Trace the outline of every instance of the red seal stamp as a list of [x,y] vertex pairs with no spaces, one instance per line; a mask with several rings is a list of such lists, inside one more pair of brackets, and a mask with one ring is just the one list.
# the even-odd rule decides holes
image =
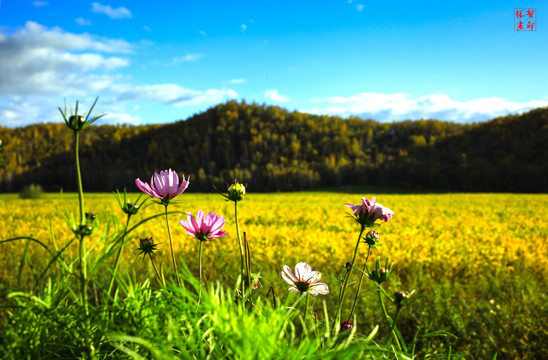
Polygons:
[[536,8],[514,8],[514,31],[536,31]]

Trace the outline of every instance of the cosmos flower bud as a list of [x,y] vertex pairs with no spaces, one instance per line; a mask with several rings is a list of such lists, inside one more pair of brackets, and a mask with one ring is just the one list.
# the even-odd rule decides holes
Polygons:
[[[129,215],[136,215],[148,199],[145,198],[143,201],[139,202],[140,198],[142,194],[139,196],[135,202],[129,202],[127,196],[127,192],[124,187],[124,191],[122,195],[117,189],[114,194],[118,202],[120,207],[125,213]],[[123,199],[122,197],[123,194]]]
[[132,203],[129,202],[125,204],[124,211],[127,213],[136,214],[140,208],[139,205]]
[[394,293],[394,296],[397,304],[399,304],[405,299],[408,297],[409,293],[405,291],[398,291]]
[[388,280],[392,273],[392,272],[395,268],[395,267],[392,263],[388,264],[388,259],[386,262],[384,267],[380,267],[380,258],[377,258],[375,266],[375,269],[371,270],[368,269],[368,271],[367,275],[369,279],[378,283],[379,284]]
[[85,213],[85,219],[84,217],[85,223],[83,224],[78,225],[74,224],[68,224],[71,226],[72,230],[75,235],[80,237],[83,236],[88,236],[92,234],[94,230],[96,222],[96,215],[88,212],[89,213]]
[[74,130],[80,130],[85,121],[83,116],[81,115],[73,115],[69,117],[69,127]]
[[351,323],[347,321],[346,321],[342,323],[340,327],[340,332],[342,332],[350,329],[355,326]]
[[151,237],[149,238],[144,238],[139,240],[139,248],[136,249],[136,251],[140,251],[138,255],[138,256],[142,254],[145,256],[145,255],[152,254],[157,250],[156,248],[159,244],[155,244],[153,238]]
[[409,298],[414,294],[415,290],[411,291],[410,293],[406,291],[401,291],[401,290],[394,293],[394,297],[396,306],[400,308],[408,304]]
[[376,247],[378,244],[379,234],[375,231],[372,230],[368,232],[365,237],[365,241],[368,245],[372,247]]
[[230,185],[228,189],[228,199],[232,201],[242,201],[245,196],[246,190],[244,185],[235,180],[234,184]]
[[245,196],[246,192],[246,187],[235,179],[233,184],[231,184],[228,188],[227,193],[222,192],[218,190],[215,186],[213,186],[218,193],[226,199],[226,201],[233,201],[235,202],[242,201]]
[[64,109],[58,108],[64,120],[67,127],[76,132],[80,131],[84,129],[88,126],[107,114],[101,114],[90,119],[90,115],[98,100],[98,97],[96,99],[86,116],[80,114],[79,116],[78,111],[79,104],[77,100],[74,114],[71,105],[70,114],[67,110],[66,102]]

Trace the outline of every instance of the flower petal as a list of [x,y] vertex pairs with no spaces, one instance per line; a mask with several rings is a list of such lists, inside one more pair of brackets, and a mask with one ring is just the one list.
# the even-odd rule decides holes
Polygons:
[[294,293],[300,294],[303,293],[294,286],[291,287],[289,287],[288,290],[289,292]]
[[312,284],[309,289],[309,293],[313,296],[317,296],[319,294],[326,295],[329,293],[329,289],[327,285],[328,284],[322,283],[314,283],[316,284]]
[[174,194],[173,198],[174,197],[179,195],[186,190],[189,184],[190,177],[190,175],[186,181],[183,174],[181,183],[180,185]]
[[308,263],[304,262],[300,262],[295,265],[295,269],[294,273],[295,275],[299,280],[300,281],[304,281],[308,278],[308,274],[312,271],[310,266]]
[[214,217],[212,222],[211,223],[211,227],[210,231],[212,232],[216,232],[220,230],[225,224],[226,223],[224,217],[220,216],[216,214],[212,214],[216,216]]
[[307,283],[312,284],[317,283],[321,278],[321,273],[317,271],[312,271],[306,280]]
[[[290,268],[286,265],[284,265],[283,268],[282,276],[287,282],[291,284],[294,284],[299,281],[298,280],[295,276]],[[284,274],[285,272],[285,276]]]
[[148,195],[152,197],[159,198],[160,200],[160,198],[156,192],[151,187],[149,184],[142,181],[138,178],[135,181],[136,184],[139,189]]
[[174,198],[176,196],[179,184],[179,179],[178,174],[170,169],[169,168],[168,177],[168,193],[170,198]]

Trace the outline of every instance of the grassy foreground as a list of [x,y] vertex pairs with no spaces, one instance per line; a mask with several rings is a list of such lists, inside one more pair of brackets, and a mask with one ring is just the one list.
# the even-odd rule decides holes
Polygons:
[[[298,310],[304,306],[298,297],[287,296],[287,285],[280,277],[282,266],[304,261],[320,271],[331,290],[329,296],[318,298],[310,304],[318,318],[328,318],[336,305],[345,263],[350,260],[356,237],[356,223],[347,217],[346,203],[358,203],[362,195],[320,192],[277,194],[249,194],[240,205],[240,225],[250,243],[253,272],[260,272],[262,287],[257,290],[255,312],[234,305],[232,290],[238,277],[239,259],[232,204],[218,195],[188,193],[180,196],[169,211],[181,211],[169,215],[177,258],[196,277],[198,272],[198,240],[187,235],[176,220],[185,218],[185,211],[213,211],[225,216],[227,237],[205,243],[203,260],[206,291],[198,304],[199,285],[193,279],[184,290],[171,286],[164,288],[157,282],[151,263],[137,256],[138,239],[151,236],[160,243],[157,264],[166,273],[170,272],[169,240],[162,218],[151,219],[129,235],[116,281],[117,293],[111,299],[100,294],[112,271],[113,258],[95,262],[109,251],[110,240],[123,230],[125,217],[111,194],[86,194],[87,209],[98,214],[99,228],[88,240],[90,267],[90,294],[93,342],[100,358],[312,358],[394,357],[398,353],[393,347],[381,345],[390,330],[380,317],[375,285],[366,281],[356,311],[356,326],[346,336],[335,336],[325,327],[304,326]],[[377,200],[394,211],[394,217],[381,228],[380,247],[372,252],[370,268],[378,256],[392,259],[399,267],[383,287],[389,295],[399,290],[416,290],[415,301],[403,310],[398,325],[403,338],[418,357],[459,354],[482,359],[538,359],[548,354],[547,276],[548,272],[548,195],[473,194],[398,195],[390,194],[362,194],[369,197],[376,195]],[[76,194],[47,194],[43,199],[21,200],[15,195],[0,195],[0,240],[21,236],[33,237],[0,244],[0,304],[0,352],[11,358],[78,358],[84,313],[77,304],[78,278],[69,274],[77,268],[78,245],[64,219],[64,212],[76,213],[78,201]],[[161,206],[153,204],[133,219],[135,223],[161,211]],[[68,244],[67,251],[58,259],[53,259],[46,247],[54,254]],[[453,335],[420,337],[434,331],[444,331]],[[267,293],[271,287],[278,301],[275,307]],[[360,251],[361,262],[366,256],[364,247]]]

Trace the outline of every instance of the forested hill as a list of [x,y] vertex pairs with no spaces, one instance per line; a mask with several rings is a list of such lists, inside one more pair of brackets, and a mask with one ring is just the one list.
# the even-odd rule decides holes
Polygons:
[[[192,191],[212,191],[212,184],[221,186],[237,177],[253,191],[299,190],[345,185],[391,186],[414,190],[548,192],[548,108],[540,108],[521,115],[502,117],[483,123],[465,125],[434,120],[406,121],[386,124],[357,118],[346,119],[288,111],[275,106],[241,103],[231,101],[211,108],[186,120],[170,124],[149,126],[91,126],[82,133],[80,150],[85,189],[93,191],[111,191],[117,188],[135,190],[134,178],[147,179],[153,172],[169,168],[191,176]],[[19,190],[29,183],[39,184],[48,191],[75,190],[72,132],[62,123],[35,125],[14,129],[0,127],[5,163],[0,169],[0,188],[2,192]]]

